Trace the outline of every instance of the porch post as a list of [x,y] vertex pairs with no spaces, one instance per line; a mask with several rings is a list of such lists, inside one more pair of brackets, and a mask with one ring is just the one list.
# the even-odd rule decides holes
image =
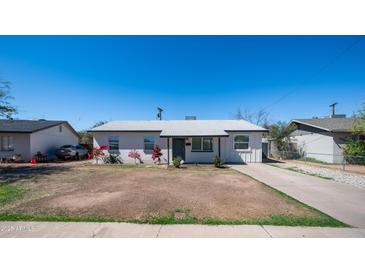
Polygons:
[[219,159],[221,156],[221,139],[222,138],[218,137],[218,153]]
[[169,166],[170,164],[170,139],[171,138],[167,137],[167,147],[168,161],[167,160]]

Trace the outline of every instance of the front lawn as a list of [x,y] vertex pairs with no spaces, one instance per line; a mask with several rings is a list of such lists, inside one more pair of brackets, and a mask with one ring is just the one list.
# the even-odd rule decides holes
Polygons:
[[4,185],[0,193],[0,220],[66,221],[92,221],[96,222],[113,221],[159,224],[241,224],[323,226],[345,226],[344,224],[320,212],[297,201],[288,196],[249,177],[230,169],[219,169],[209,166],[196,167],[190,166],[184,169],[167,169],[152,167],[116,166],[103,166],[85,165],[34,174],[30,177],[25,176]]

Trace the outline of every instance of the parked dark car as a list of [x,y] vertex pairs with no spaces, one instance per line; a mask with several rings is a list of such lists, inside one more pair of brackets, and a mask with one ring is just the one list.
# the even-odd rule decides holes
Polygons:
[[56,151],[56,156],[60,159],[76,159],[78,160],[82,158],[87,158],[88,156],[88,149],[83,146],[79,145],[65,145]]

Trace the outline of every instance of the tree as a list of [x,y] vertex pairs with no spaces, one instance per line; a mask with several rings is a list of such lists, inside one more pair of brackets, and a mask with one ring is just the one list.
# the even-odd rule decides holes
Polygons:
[[269,136],[272,140],[281,157],[282,157],[285,152],[290,151],[292,150],[290,138],[290,134],[294,131],[296,130],[296,126],[292,125],[293,126],[287,126],[289,125],[285,122],[279,121],[278,122],[269,126]]
[[348,140],[344,149],[345,158],[347,162],[355,164],[365,164],[365,102],[362,107],[355,116],[355,120],[352,127],[352,133],[353,137],[352,140]]
[[255,113],[251,112],[246,109],[243,110],[243,112],[239,106],[234,116],[235,118],[239,120],[242,119],[250,122],[251,123],[261,126],[265,126],[268,125],[268,119],[269,113],[263,110],[259,110],[259,111]]
[[352,127],[352,131],[353,135],[358,136],[365,136],[365,102],[364,102],[362,107],[363,108],[359,110],[357,114],[355,114],[355,121]]
[[[88,145],[90,147],[94,146],[93,145],[93,137],[91,133],[86,130],[79,130],[78,133],[80,137],[80,143],[83,144]],[[97,127],[102,125],[108,122],[106,121],[99,121],[95,123],[91,128]]]
[[101,120],[97,122],[92,126],[92,128],[100,126],[105,124],[109,121],[105,121]]
[[8,81],[1,81],[0,84],[0,116],[2,117],[6,117],[4,118],[9,119],[13,116],[12,115],[17,113],[17,111],[16,107],[11,105],[9,101],[9,100],[14,99],[13,97],[9,95],[11,87],[11,83]]

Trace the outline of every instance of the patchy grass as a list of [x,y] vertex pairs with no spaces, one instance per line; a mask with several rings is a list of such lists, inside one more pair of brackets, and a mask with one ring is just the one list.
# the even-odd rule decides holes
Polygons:
[[328,180],[332,180],[334,178],[330,177],[324,176],[317,173],[316,173],[305,171],[299,168],[295,167],[287,167],[289,168],[285,168],[285,169],[300,173],[307,175],[313,176],[324,179]]
[[1,185],[0,183],[0,206],[10,203],[18,199],[22,198],[27,191],[27,189],[21,186],[9,184],[8,183],[6,184],[2,183]]
[[140,170],[147,170],[156,169],[160,170],[165,168],[163,166],[151,165],[144,165],[136,164],[138,165],[126,164],[99,164],[101,165],[96,165],[88,166],[85,168],[89,167],[91,169],[96,169],[94,168],[101,169],[110,169],[114,171],[121,171]]
[[317,159],[316,158],[308,157],[302,157],[296,160],[302,161],[315,163],[329,165],[331,164]]
[[305,171],[297,167],[281,167],[275,164],[266,164],[277,168],[288,170],[299,173],[311,176],[317,177],[323,179],[329,180],[333,180],[333,178],[331,177],[324,176],[317,173],[313,173],[311,172]]
[[[311,226],[345,227],[348,226],[323,213],[298,201],[287,195],[235,170],[229,169],[218,169],[211,166],[203,166],[188,165],[184,168],[178,169],[168,169],[157,166],[133,165],[106,165],[100,166],[95,165],[72,168],[55,173],[42,173],[30,178],[23,178],[20,182],[11,181],[0,184],[0,205],[6,202],[6,207],[0,207],[0,221],[21,221],[90,222],[126,222],[148,224],[191,224],[224,225],[254,224],[262,225]],[[152,204],[146,208],[145,204]],[[27,189],[23,188],[25,184]]]
[[157,216],[152,217],[140,220],[97,217],[91,216],[71,217],[59,215],[35,215],[16,213],[9,214],[0,214],[0,221],[36,221],[59,222],[123,222],[143,224],[158,224],[162,225],[185,224],[221,225],[241,225],[245,224],[252,225],[267,225],[290,226],[304,226],[327,227],[349,227],[349,226],[331,217],[327,216],[323,217],[304,216],[297,216],[273,215],[263,218],[257,218],[237,220],[216,219],[210,218],[199,219],[188,214],[183,218],[177,218],[173,215]]

